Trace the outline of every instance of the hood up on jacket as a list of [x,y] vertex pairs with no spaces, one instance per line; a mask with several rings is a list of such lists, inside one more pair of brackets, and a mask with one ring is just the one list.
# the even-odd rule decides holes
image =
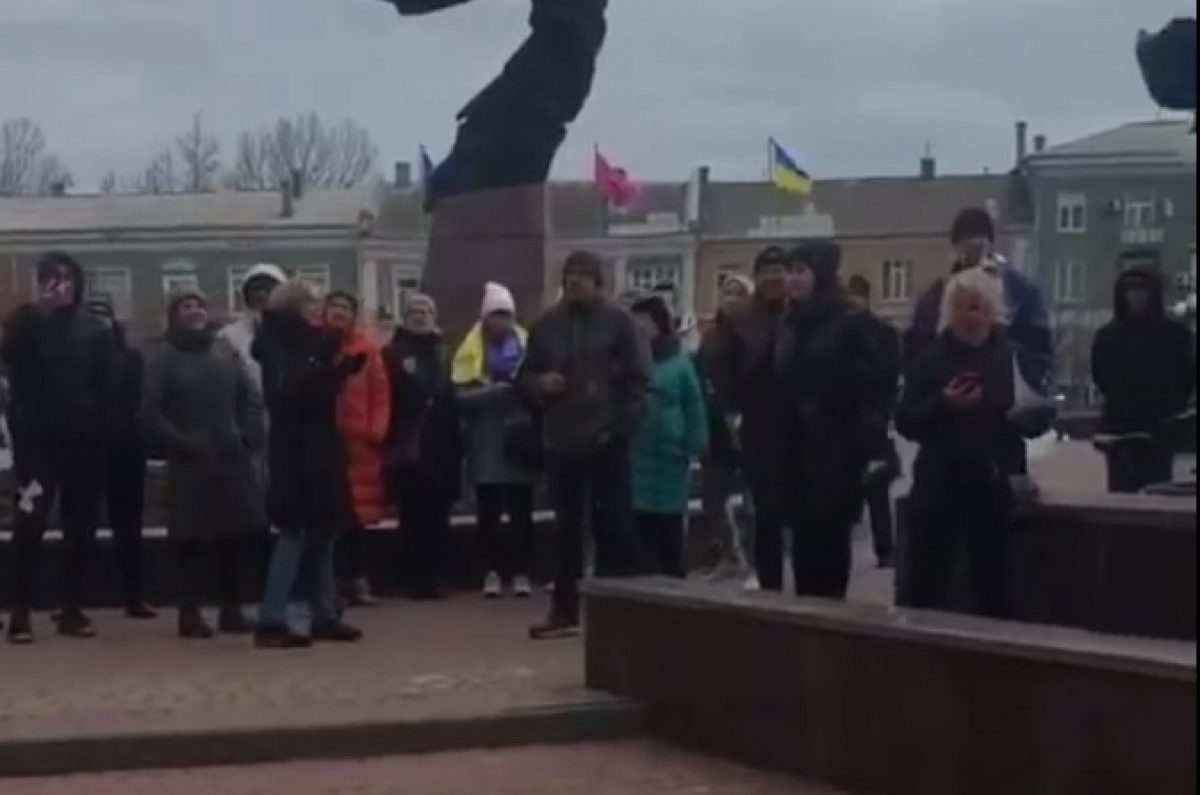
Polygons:
[[1149,303],[1147,319],[1160,319],[1166,317],[1165,283],[1160,270],[1150,266],[1133,266],[1120,274],[1114,283],[1113,306],[1114,318],[1120,321],[1130,320],[1130,311],[1125,295],[1127,289],[1140,287],[1146,289],[1149,294]]
[[69,254],[58,252],[50,252],[40,258],[37,265],[37,282],[42,284],[53,276],[61,269],[66,269],[74,285],[74,291],[71,309],[78,309],[84,302],[85,281],[84,270],[78,261]]

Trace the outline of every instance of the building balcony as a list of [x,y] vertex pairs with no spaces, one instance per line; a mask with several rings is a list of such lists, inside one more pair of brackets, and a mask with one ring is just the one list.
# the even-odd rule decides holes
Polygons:
[[1161,228],[1153,228],[1138,227],[1121,229],[1121,244],[1129,246],[1141,246],[1162,244],[1165,239],[1165,230]]

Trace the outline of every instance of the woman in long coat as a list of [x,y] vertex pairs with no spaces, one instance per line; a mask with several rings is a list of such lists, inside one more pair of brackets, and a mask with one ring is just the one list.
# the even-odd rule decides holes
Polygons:
[[359,306],[358,299],[346,292],[333,292],[325,300],[324,324],[337,337],[339,346],[336,358],[338,362],[360,356],[366,359],[361,371],[348,379],[338,396],[336,406],[336,422],[346,451],[348,484],[355,523],[340,538],[336,549],[335,566],[342,595],[350,606],[367,606],[375,603],[367,575],[364,551],[367,529],[384,519],[387,497],[382,471],[382,448],[390,424],[391,396],[388,374],[379,347],[357,323]]
[[[337,361],[338,339],[320,327],[320,305],[311,287],[297,280],[281,286],[272,294],[253,352],[262,367],[264,390],[270,421],[268,452],[269,483],[267,504],[271,521],[280,533],[272,552],[255,644],[263,648],[292,648],[310,645],[313,640],[351,642],[361,639],[360,631],[343,623],[338,616],[333,577],[333,547],[336,536],[353,524],[345,452],[335,419],[337,397],[347,380],[365,367],[365,357],[355,356]],[[305,555],[311,562],[308,592],[312,623],[309,635],[293,632],[288,625],[287,606]]]
[[206,299],[200,291],[193,289],[175,293],[169,302],[168,330],[147,372],[143,414],[148,437],[158,440],[168,459],[168,533],[178,549],[180,564],[179,634],[186,638],[209,638],[214,634],[199,611],[204,556],[213,555],[219,586],[219,631],[230,633],[249,633],[250,625],[242,612],[238,590],[238,554],[244,535],[266,526],[262,495],[255,477],[252,459],[264,447],[265,435],[262,401],[230,344],[217,338],[209,319]]

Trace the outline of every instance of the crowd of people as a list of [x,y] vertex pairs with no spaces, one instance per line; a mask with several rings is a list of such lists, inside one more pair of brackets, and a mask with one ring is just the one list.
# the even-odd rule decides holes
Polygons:
[[[891,490],[902,471],[892,429],[919,447],[913,471],[908,558],[912,605],[937,608],[950,603],[956,549],[964,549],[976,611],[993,617],[1007,614],[1005,547],[1014,504],[1029,489],[1024,441],[1048,431],[1056,406],[1049,395],[1054,341],[1037,286],[996,255],[993,221],[985,210],[967,209],[953,223],[954,266],[919,299],[912,324],[903,335],[872,312],[869,281],[840,278],[841,248],[829,240],[763,249],[753,264],[753,278],[734,277],[723,284],[720,310],[696,352],[685,351],[674,310],[660,294],[607,298],[601,258],[583,250],[570,255],[563,265],[561,298],[525,330],[512,294],[498,282],[484,285],[479,321],[453,350],[439,328],[436,305],[429,295],[408,296],[399,329],[382,345],[360,324],[358,298],[338,290],[324,297],[273,265],[256,266],[244,282],[245,315],[224,328],[215,327],[205,294],[194,288],[177,290],[167,301],[166,331],[144,357],[126,342],[108,301],[86,298],[82,268],[67,254],[47,254],[37,266],[38,296],[6,319],[2,355],[13,388],[8,412],[17,481],[9,642],[31,644],[41,541],[56,503],[64,533],[64,568],[56,630],[72,638],[95,635],[82,590],[102,507],[107,502],[129,618],[155,617],[143,598],[140,539],[147,456],[167,461],[167,530],[178,555],[179,635],[252,634],[259,648],[288,648],[361,639],[345,608],[372,605],[366,535],[395,507],[399,524],[397,568],[413,598],[439,597],[451,512],[469,483],[478,517],[485,597],[532,596],[535,487],[544,479],[557,520],[550,615],[529,632],[534,639],[574,634],[580,622],[578,582],[585,571],[585,531],[591,532],[591,570],[599,577],[686,576],[693,562],[752,575],[763,590],[783,590],[787,536],[796,594],[844,599],[851,571],[851,530],[867,509],[880,566],[893,565]],[[1097,335],[1094,370],[1106,398],[1105,429],[1145,435],[1149,451],[1114,475],[1114,491],[1165,476],[1163,428],[1191,396],[1195,378],[1191,334],[1165,317],[1161,279],[1140,268],[1118,278],[1114,321]],[[245,615],[240,571],[259,564],[246,541],[275,534],[256,618]],[[299,581],[312,621],[302,631],[289,621],[289,603]],[[702,516],[688,522],[691,472],[701,462]],[[215,630],[200,610],[208,575],[218,584]]]

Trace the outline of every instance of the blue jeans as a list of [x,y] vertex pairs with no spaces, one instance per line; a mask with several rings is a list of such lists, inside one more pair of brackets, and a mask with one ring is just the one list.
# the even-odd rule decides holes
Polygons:
[[333,552],[334,542],[332,537],[309,541],[303,534],[280,534],[275,543],[272,553],[259,615],[259,625],[266,627],[285,627],[288,622],[288,606],[305,551],[310,552],[313,581],[307,589],[311,618],[314,623],[330,622],[338,619],[333,571]]

